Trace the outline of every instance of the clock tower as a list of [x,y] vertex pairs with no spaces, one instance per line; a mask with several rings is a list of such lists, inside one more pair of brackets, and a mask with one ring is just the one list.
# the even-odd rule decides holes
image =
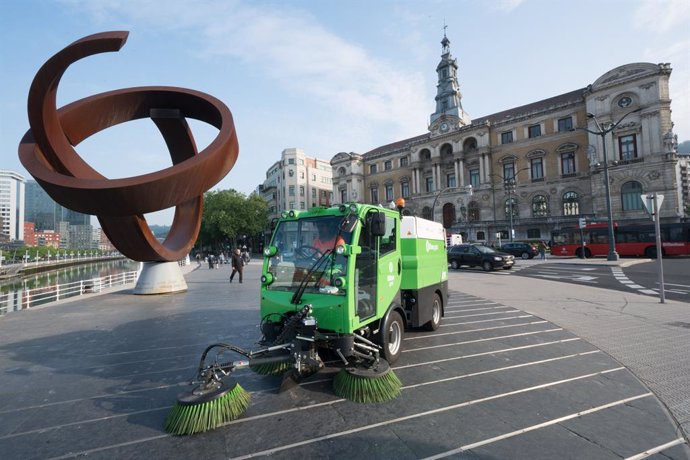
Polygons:
[[471,124],[471,119],[463,110],[461,103],[462,96],[459,87],[457,76],[458,65],[456,59],[451,56],[449,47],[450,41],[447,37],[444,30],[444,36],[441,42],[442,46],[442,51],[441,60],[436,69],[438,79],[436,100],[436,108],[435,112],[431,114],[429,130],[433,132],[442,133],[457,129],[463,126]]

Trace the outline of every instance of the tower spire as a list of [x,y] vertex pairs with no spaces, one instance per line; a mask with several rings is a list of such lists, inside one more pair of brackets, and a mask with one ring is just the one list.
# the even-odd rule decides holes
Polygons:
[[[436,111],[430,115],[430,131],[440,127],[442,131],[448,130],[450,126],[463,126],[472,122],[462,108],[461,101],[462,96],[459,87],[457,76],[458,67],[456,59],[451,56],[450,49],[450,41],[446,35],[447,26],[444,19],[442,46],[441,60],[436,69],[438,79],[436,101]],[[443,118],[443,122],[439,121]]]

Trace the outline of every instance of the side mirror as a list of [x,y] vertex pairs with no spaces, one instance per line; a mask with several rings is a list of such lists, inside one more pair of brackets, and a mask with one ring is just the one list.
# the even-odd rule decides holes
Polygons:
[[385,213],[381,212],[377,212],[372,214],[370,223],[370,227],[372,236],[378,237],[382,236],[386,234]]
[[273,218],[270,223],[270,232],[273,233],[273,232],[277,226],[277,224],[279,220],[278,218]]

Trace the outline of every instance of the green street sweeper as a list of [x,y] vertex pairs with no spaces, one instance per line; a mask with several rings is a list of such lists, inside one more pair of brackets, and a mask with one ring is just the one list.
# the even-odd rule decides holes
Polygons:
[[[209,345],[202,355],[194,390],[181,394],[166,423],[166,430],[175,434],[190,434],[214,428],[240,416],[249,405],[249,396],[230,375],[236,369],[248,367],[260,374],[283,376],[282,390],[290,387],[328,365],[342,367],[334,379],[334,391],[338,396],[357,402],[382,402],[399,396],[401,384],[389,366],[400,356],[405,328],[438,329],[447,301],[447,261],[444,230],[439,223],[402,214],[404,202],[400,201],[397,210],[357,203],[284,212],[275,225],[269,245],[265,247],[261,287],[261,339],[256,350],[246,350],[224,343]],[[230,351],[242,355],[239,361],[224,361],[222,357]]]

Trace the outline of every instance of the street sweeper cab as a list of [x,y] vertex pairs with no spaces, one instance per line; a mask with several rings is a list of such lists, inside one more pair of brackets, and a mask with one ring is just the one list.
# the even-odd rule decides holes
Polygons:
[[[448,268],[443,229],[440,224],[412,216],[401,216],[404,204],[400,200],[397,210],[357,203],[284,212],[274,227],[270,242],[265,248],[261,280],[260,311],[260,328],[262,335],[255,350],[245,350],[231,344],[219,343],[208,346],[201,357],[193,389],[180,395],[166,422],[166,431],[175,434],[189,434],[209,430],[240,416],[249,406],[249,394],[229,375],[235,370],[248,367],[261,375],[282,375],[281,391],[290,388],[327,366],[341,368],[333,379],[334,393],[339,397],[362,403],[387,401],[399,395],[402,384],[390,367],[401,354],[405,330],[411,328],[438,329],[447,301],[447,280]],[[241,355],[244,360],[227,361],[229,351]]]
[[[412,216],[402,216],[399,210],[363,204],[353,203],[327,208],[285,212],[275,227],[269,246],[265,248],[261,293],[261,327],[265,345],[276,345],[276,339],[285,334],[287,325],[293,328],[291,318],[307,308],[304,318],[295,321],[295,331],[286,333],[323,350],[328,350],[343,362],[378,360],[379,355],[390,363],[395,362],[401,353],[403,333],[407,327],[435,330],[439,325],[447,299],[447,262],[444,240],[445,234],[440,224]],[[320,242],[322,237],[330,238],[331,246],[324,248]],[[299,358],[306,363],[315,357],[305,355]]]

